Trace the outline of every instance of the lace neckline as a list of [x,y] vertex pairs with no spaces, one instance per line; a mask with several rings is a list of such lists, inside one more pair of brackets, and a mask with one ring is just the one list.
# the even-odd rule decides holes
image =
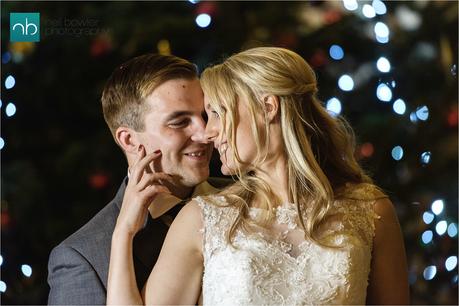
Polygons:
[[[275,214],[276,218],[275,218],[277,223],[287,225],[288,230],[295,230],[298,226],[298,216],[295,204],[291,203],[286,203],[275,207],[272,209]],[[256,218],[258,214],[263,212],[267,212],[269,210],[265,209],[256,207],[250,207],[249,213],[252,218]]]

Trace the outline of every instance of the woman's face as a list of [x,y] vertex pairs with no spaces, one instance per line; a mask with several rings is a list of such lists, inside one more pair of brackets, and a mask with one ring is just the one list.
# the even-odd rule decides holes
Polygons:
[[[224,128],[220,117],[217,113],[211,106],[207,98],[205,96],[205,109],[208,116],[208,120],[205,133],[207,138],[214,143],[214,147],[218,150],[222,164],[221,171],[224,175],[232,175],[237,173],[237,161],[233,158],[234,154],[234,148],[231,147],[225,134]],[[235,125],[236,134],[232,136],[235,137],[235,142],[239,157],[242,162],[240,167],[243,172],[249,171],[254,161],[257,154],[257,148],[252,133],[250,125],[252,119],[248,109],[243,101],[239,101],[237,113],[238,122],[231,122]]]

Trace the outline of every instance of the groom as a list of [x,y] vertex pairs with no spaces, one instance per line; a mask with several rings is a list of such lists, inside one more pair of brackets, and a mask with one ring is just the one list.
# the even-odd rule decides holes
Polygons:
[[[216,179],[210,180],[214,187],[207,182],[212,148],[204,137],[205,119],[203,96],[195,66],[186,60],[173,56],[147,54],[133,59],[123,64],[113,72],[104,89],[101,99],[104,117],[116,142],[125,154],[130,169],[135,162],[138,150],[143,145],[147,154],[160,150],[162,154],[158,171],[167,173],[174,177],[174,182],[168,187],[173,195],[156,197],[149,209],[150,213],[145,226],[135,237],[133,246],[135,270],[138,287],[142,289],[159,255],[161,247],[170,224],[186,200],[194,196],[217,192],[216,187],[223,187],[226,182]],[[51,251],[48,267],[48,281],[50,288],[48,304],[71,305],[93,305],[106,303],[106,290],[112,233],[120,210],[129,174],[128,168],[128,175],[122,183],[114,199],[85,225]]]

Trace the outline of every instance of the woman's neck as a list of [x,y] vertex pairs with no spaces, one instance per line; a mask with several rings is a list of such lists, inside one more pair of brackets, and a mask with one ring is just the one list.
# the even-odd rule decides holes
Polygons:
[[289,198],[288,176],[287,159],[285,154],[280,154],[276,156],[268,159],[259,169],[255,171],[255,175],[263,179],[270,187],[272,191],[277,198],[281,203],[272,203],[276,206],[290,201]]

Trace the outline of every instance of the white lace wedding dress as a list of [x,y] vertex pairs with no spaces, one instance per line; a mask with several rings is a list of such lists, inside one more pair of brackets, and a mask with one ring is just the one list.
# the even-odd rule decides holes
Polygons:
[[[319,229],[320,240],[342,248],[327,248],[305,239],[297,217],[297,212],[294,204],[286,204],[276,208],[276,223],[268,230],[261,230],[253,234],[245,234],[239,230],[234,237],[234,247],[227,243],[226,233],[238,211],[232,207],[224,207],[208,203],[205,197],[195,198],[202,210],[204,228],[202,229],[203,235],[204,272],[202,288],[203,305],[306,305],[329,304],[365,304],[371,257],[372,243],[374,232],[374,219],[379,217],[374,212],[373,205],[378,194],[370,184],[351,189],[348,199],[336,201],[332,215]],[[224,196],[213,196],[213,200],[222,205],[227,205]],[[263,210],[251,207],[250,215],[254,217]]]

